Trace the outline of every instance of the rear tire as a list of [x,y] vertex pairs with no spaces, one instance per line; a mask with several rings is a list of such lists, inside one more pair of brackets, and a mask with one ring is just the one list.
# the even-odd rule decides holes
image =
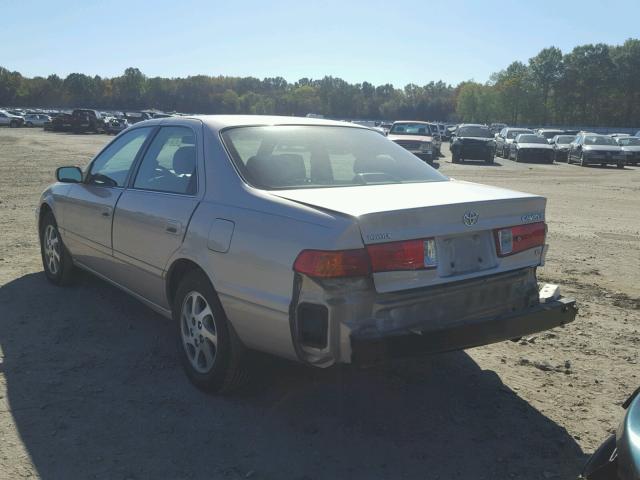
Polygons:
[[16,120],[11,120],[9,125],[11,129],[12,128],[17,128],[19,126],[19,122]]
[[488,164],[493,164],[494,162],[494,156],[492,153],[486,160],[485,158],[485,163]]
[[623,162],[618,162],[616,166],[619,169],[624,169],[625,165],[625,162],[621,161]]
[[176,335],[181,362],[187,376],[196,387],[206,392],[222,394],[232,392],[247,382],[248,374],[245,365],[245,350],[228,321],[218,297],[209,280],[203,272],[195,270],[187,274],[179,284],[173,304],[173,318],[176,324]]
[[48,212],[44,217],[41,224],[40,237],[41,255],[45,274],[48,280],[52,283],[59,286],[68,285],[73,280],[74,266],[71,256],[62,241],[55,218],[52,213]]

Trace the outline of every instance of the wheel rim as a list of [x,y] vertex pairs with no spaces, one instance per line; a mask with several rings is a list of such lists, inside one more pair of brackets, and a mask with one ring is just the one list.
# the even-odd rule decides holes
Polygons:
[[213,367],[217,353],[217,331],[213,313],[208,303],[202,294],[192,291],[186,295],[182,305],[180,318],[182,343],[190,363],[195,370],[200,373],[208,373]]
[[57,275],[60,269],[61,247],[60,239],[56,228],[52,225],[47,225],[44,236],[44,245],[45,261],[47,268],[52,275]]

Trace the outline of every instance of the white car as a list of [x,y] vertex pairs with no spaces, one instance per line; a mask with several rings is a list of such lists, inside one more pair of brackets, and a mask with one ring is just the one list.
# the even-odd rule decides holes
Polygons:
[[24,118],[10,113],[5,110],[0,110],[0,126],[8,126],[14,128],[20,127],[24,125]]
[[46,122],[50,122],[52,118],[47,115],[43,114],[28,114],[24,116],[25,126],[30,127],[36,127],[34,126],[43,127]]

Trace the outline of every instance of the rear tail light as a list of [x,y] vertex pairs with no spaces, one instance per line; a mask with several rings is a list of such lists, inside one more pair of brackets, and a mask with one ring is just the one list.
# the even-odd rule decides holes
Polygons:
[[296,272],[305,274],[312,277],[329,278],[343,277],[362,276],[368,275],[371,270],[370,262],[367,253],[365,249],[355,249],[351,250],[334,251],[304,250],[298,256],[293,267]]
[[367,246],[367,250],[371,261],[373,272],[413,270],[417,270],[429,268],[435,268],[437,265],[437,259],[434,239],[422,239],[418,240],[414,240],[376,244]]
[[305,250],[301,252],[294,263],[294,270],[312,277],[329,278],[363,276],[378,272],[428,269],[437,267],[437,253],[434,239],[421,239],[370,245],[362,249],[335,251]]
[[503,257],[518,253],[533,248],[543,246],[545,241],[546,231],[546,225],[543,221],[537,223],[521,225],[495,230],[494,235],[496,246],[498,256]]

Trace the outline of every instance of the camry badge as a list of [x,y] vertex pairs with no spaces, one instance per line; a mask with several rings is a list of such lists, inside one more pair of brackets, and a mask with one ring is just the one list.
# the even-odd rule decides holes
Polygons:
[[467,226],[471,226],[476,224],[480,215],[476,212],[471,210],[464,212],[463,219],[463,223]]

